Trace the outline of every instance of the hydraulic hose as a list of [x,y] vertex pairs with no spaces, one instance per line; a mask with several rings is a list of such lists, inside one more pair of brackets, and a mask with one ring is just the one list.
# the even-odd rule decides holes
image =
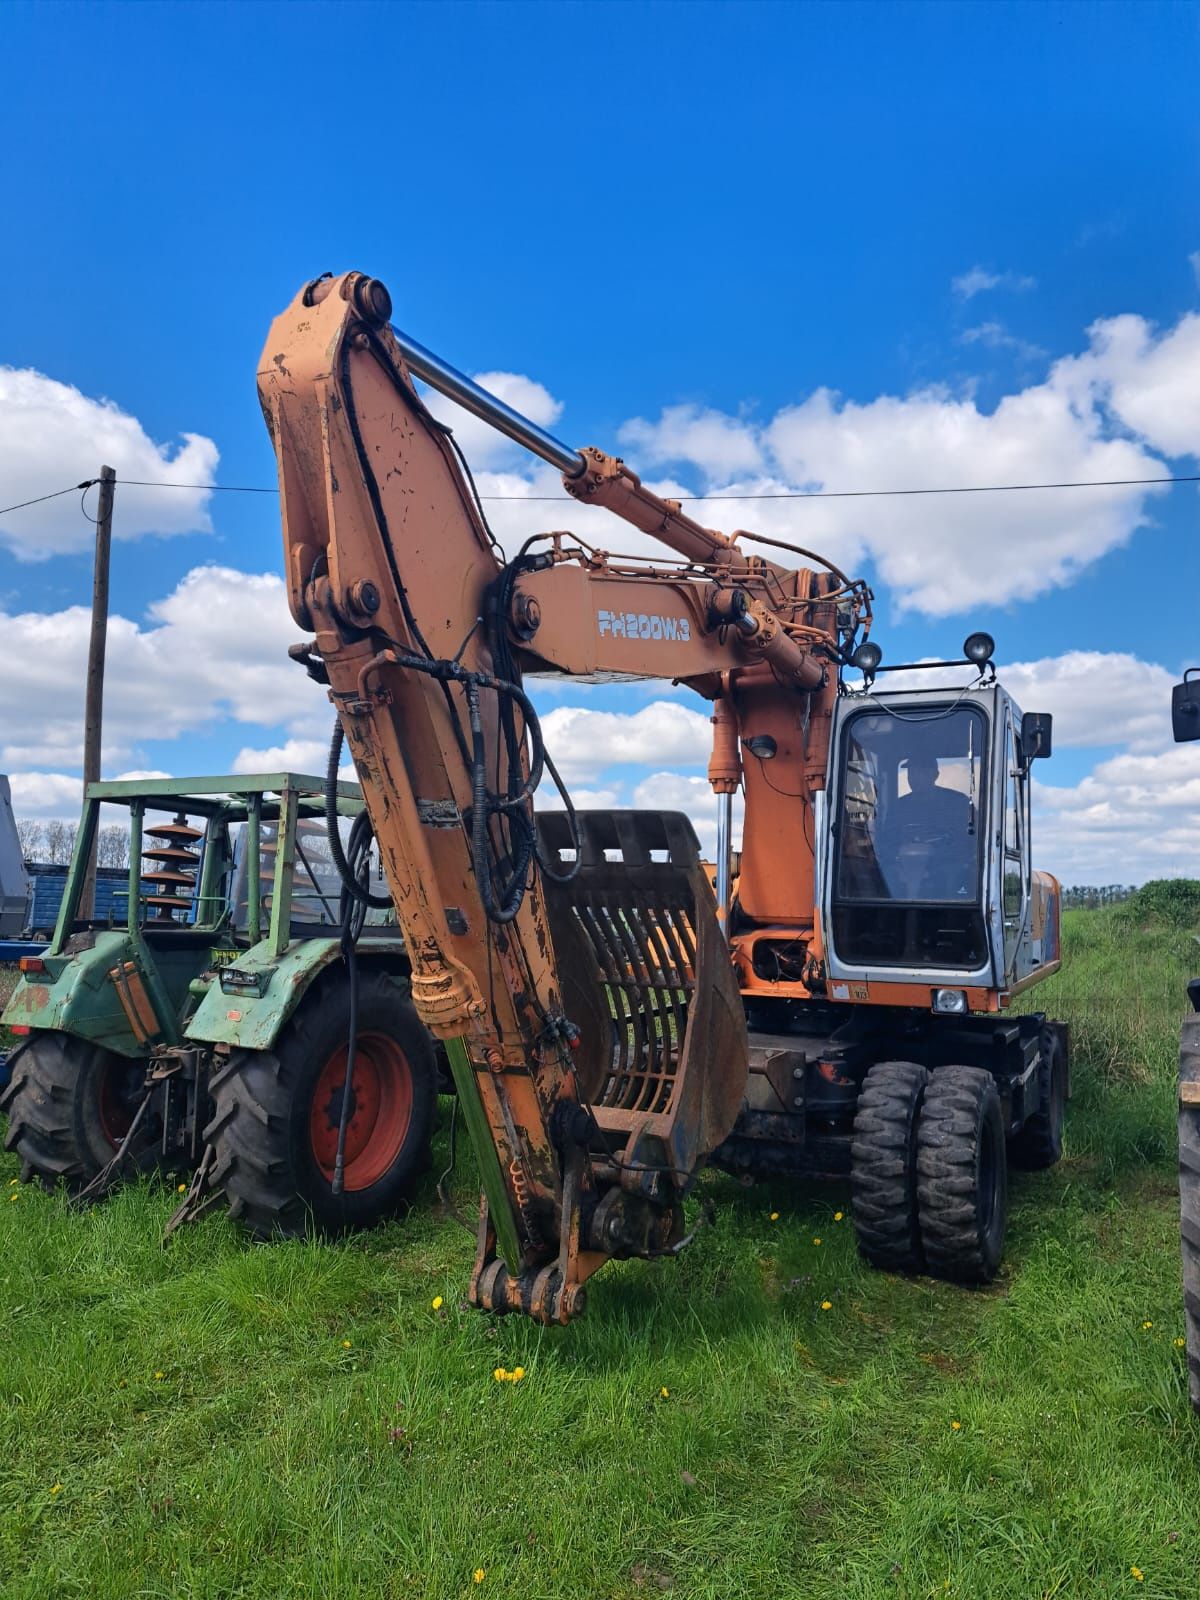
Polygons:
[[324,793],[325,815],[330,852],[345,892],[354,900],[365,906],[381,909],[389,908],[392,903],[390,895],[373,895],[354,875],[342,847],[338,822],[337,794],[338,774],[344,735],[340,720],[335,719],[328,760]]

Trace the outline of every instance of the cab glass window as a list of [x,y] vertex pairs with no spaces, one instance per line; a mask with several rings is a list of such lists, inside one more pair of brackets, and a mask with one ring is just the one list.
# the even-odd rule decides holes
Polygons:
[[920,712],[865,711],[851,718],[843,729],[842,778],[839,808],[835,894],[843,901],[973,904],[979,902],[982,848],[986,830],[984,772],[986,721],[975,708],[921,708]]
[[1019,855],[1021,847],[1021,791],[1017,774],[1017,762],[1013,730],[1010,722],[1007,731],[1005,745],[1005,848],[1008,853]]

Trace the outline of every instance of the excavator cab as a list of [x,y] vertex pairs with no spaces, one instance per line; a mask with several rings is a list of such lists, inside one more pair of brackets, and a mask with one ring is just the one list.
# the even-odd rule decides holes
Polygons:
[[1050,717],[1025,715],[989,670],[973,683],[951,687],[882,689],[868,678],[861,690],[844,692],[835,707],[827,797],[830,825],[824,835],[822,917],[829,992],[832,999],[912,1003],[899,987],[928,986],[927,1004],[974,1010],[993,1008],[1058,954],[1058,886],[1048,875],[1032,871],[1030,852],[1030,773],[1033,760],[1050,753]]

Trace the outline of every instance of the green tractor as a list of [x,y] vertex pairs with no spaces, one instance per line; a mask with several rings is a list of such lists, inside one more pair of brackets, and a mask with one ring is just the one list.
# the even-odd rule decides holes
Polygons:
[[[256,776],[90,783],[53,939],[44,953],[21,960],[22,978],[0,1019],[17,1036],[0,1108],[8,1115],[6,1147],[20,1155],[23,1177],[85,1198],[100,1194],[123,1173],[158,1167],[193,1176],[189,1201],[225,1194],[231,1213],[260,1238],[371,1225],[402,1208],[415,1175],[426,1165],[439,1079],[434,1046],[408,999],[409,964],[391,910],[362,911],[350,936],[342,829],[359,843],[360,884],[367,883],[369,838],[359,787],[284,772]],[[126,808],[130,818],[130,868],[124,924],[82,916],[87,868],[102,806]]]

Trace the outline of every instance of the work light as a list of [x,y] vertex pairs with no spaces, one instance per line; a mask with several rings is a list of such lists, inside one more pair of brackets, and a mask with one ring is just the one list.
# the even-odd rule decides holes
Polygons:
[[966,658],[982,668],[992,659],[995,649],[995,642],[987,632],[979,631],[968,636],[964,643],[963,653]]

